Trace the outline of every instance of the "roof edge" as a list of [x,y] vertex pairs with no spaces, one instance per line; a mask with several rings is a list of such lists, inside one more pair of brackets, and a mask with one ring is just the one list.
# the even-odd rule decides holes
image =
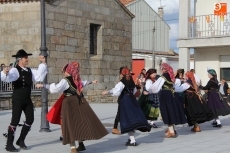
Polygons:
[[127,7],[120,2],[120,0],[116,0],[116,2],[125,10],[123,11],[127,11],[126,12],[131,18],[131,19],[135,18],[135,15],[130,12]]

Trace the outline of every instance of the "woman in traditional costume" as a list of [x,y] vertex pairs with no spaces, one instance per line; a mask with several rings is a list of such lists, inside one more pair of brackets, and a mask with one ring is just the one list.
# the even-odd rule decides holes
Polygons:
[[219,127],[218,128],[222,127],[219,117],[220,116],[224,116],[230,114],[230,107],[226,101],[223,98],[220,93],[218,89],[218,83],[216,71],[213,69],[209,69],[208,72],[208,76],[210,79],[205,87],[201,86],[199,88],[203,90],[208,90],[207,95],[206,101],[208,105],[212,111],[215,117],[215,119],[212,124],[214,128],[215,127]]
[[135,96],[138,96],[139,92],[136,88],[133,80],[131,76],[130,70],[126,67],[122,70],[122,75],[124,76],[116,86],[112,89],[108,91],[105,91],[102,93],[103,95],[110,94],[113,96],[119,96],[120,98],[119,102],[120,118],[120,124],[121,134],[128,133],[128,134],[130,138],[127,143],[126,141],[126,146],[137,146],[137,144],[134,136],[134,132],[135,130],[139,130],[143,132],[149,132],[151,129],[137,101]]
[[152,84],[156,81],[156,77],[157,73],[156,69],[149,69],[146,74],[146,80],[144,89],[145,93],[142,93],[141,97],[138,99],[138,103],[139,103],[144,113],[147,120],[151,120],[150,125],[150,126],[154,128],[158,128],[158,126],[153,122],[158,119],[159,115],[159,100],[158,93],[147,93],[146,92],[148,92]]
[[201,132],[201,130],[199,124],[208,121],[212,120],[214,117],[214,116],[211,110],[204,100],[203,100],[201,96],[198,92],[198,87],[193,73],[188,71],[185,75],[185,79],[188,80],[180,86],[175,86],[175,91],[180,93],[181,92],[185,92],[185,108],[187,119],[189,126],[193,126],[194,127],[190,130],[193,132]]
[[[184,69],[178,69],[176,74],[175,79],[174,88],[177,87],[179,87],[185,82],[184,77]],[[178,98],[181,103],[182,107],[185,108],[185,96],[184,92],[175,92],[175,94]],[[185,110],[185,113],[187,116],[186,112]]]
[[65,74],[67,76],[57,84],[53,83],[49,85],[47,84],[37,84],[36,87],[44,87],[52,93],[59,93],[63,92],[65,96],[62,105],[61,111],[62,121],[63,145],[70,144],[71,149],[71,153],[77,153],[76,144],[75,146],[75,141],[79,141],[79,143],[83,145],[82,140],[96,140],[101,138],[108,134],[108,132],[105,128],[88,103],[84,97],[82,93],[83,89],[83,84],[80,77],[79,71],[80,67],[78,62],[72,62],[67,66]]
[[165,132],[165,137],[168,138],[174,138],[178,135],[177,134],[174,128],[174,125],[184,124],[187,123],[184,112],[183,108],[177,96],[175,96],[175,91],[174,93],[173,85],[175,81],[175,75],[174,75],[172,67],[165,63],[161,64],[161,69],[163,73],[161,77],[157,79],[157,81],[153,84],[151,86],[149,90],[149,93],[157,93],[161,90],[160,95],[159,93],[160,109],[161,115],[164,123],[168,125],[168,129]]

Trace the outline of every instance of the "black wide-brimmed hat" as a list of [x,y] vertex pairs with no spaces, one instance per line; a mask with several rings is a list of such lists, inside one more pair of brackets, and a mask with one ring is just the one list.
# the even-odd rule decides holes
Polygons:
[[31,56],[33,54],[28,53],[30,54],[26,53],[26,51],[22,49],[21,49],[15,54],[17,55],[12,55],[12,57],[22,57]]

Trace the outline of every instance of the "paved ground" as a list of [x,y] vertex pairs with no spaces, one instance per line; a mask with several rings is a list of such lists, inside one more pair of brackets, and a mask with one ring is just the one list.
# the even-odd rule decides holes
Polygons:
[[[84,153],[152,153],[168,153],[166,152],[175,153],[230,153],[230,121],[229,116],[221,117],[223,126],[220,130],[212,127],[210,122],[200,125],[203,131],[200,133],[190,133],[190,127],[177,126],[177,130],[180,135],[176,138],[164,139],[164,131],[166,127],[161,121],[156,122],[161,127],[157,129],[152,129],[151,133],[144,133],[136,132],[135,135],[139,146],[135,147],[126,147],[124,144],[128,138],[127,134],[121,135],[120,136],[109,134],[101,140],[93,141],[89,141],[85,142],[87,149]],[[23,149],[19,152],[30,153],[40,152],[43,153],[69,153],[69,146],[67,145],[64,146],[59,140],[60,132],[61,134],[60,127],[56,125],[49,125],[52,132],[48,133],[39,133],[40,125],[40,119],[41,109],[36,107],[35,116],[35,122],[26,140],[26,144],[31,148],[25,151]],[[109,132],[110,132],[112,128],[114,117],[116,113],[117,105],[115,104],[90,104]],[[1,133],[6,132],[11,116],[11,111],[0,111],[0,125]],[[4,148],[6,139],[2,136],[0,136],[0,153],[4,153],[6,152]],[[20,132],[21,128],[17,129],[16,137],[18,137]],[[22,117],[22,122],[24,119],[24,114]]]

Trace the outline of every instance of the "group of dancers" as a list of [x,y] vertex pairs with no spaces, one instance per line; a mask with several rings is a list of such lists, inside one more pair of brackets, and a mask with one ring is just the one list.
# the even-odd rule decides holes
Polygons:
[[[201,86],[196,80],[193,72],[186,72],[184,76],[182,69],[178,70],[178,75],[174,75],[172,67],[165,63],[161,64],[162,76],[157,75],[156,69],[149,69],[146,74],[146,80],[144,84],[138,84],[135,83],[132,77],[133,74],[129,68],[125,67],[120,67],[120,80],[113,89],[107,91],[103,91],[102,95],[118,96],[118,109],[112,134],[123,134],[128,133],[129,137],[125,145],[128,146],[138,146],[134,135],[136,130],[143,132],[150,132],[151,128],[158,128],[154,122],[161,113],[163,123],[169,125],[165,132],[165,138],[173,138],[177,136],[175,125],[188,123],[189,126],[193,126],[191,132],[201,132],[200,124],[214,119],[213,127],[221,127],[221,123],[218,117],[222,115],[226,115],[230,114],[230,106],[223,99],[218,90],[218,84],[216,71],[211,69],[207,71],[210,79],[206,86]],[[63,69],[64,78],[59,83],[45,84],[37,84],[36,88],[45,88],[49,90],[51,94],[56,93],[63,93],[47,115],[47,119],[52,123],[61,125],[63,139],[62,141],[63,145],[70,144],[70,153],[75,153],[86,149],[84,145],[83,141],[100,139],[108,134],[108,132],[90,106],[84,97],[83,92],[83,87],[98,81],[82,81],[80,75],[80,64],[76,61],[65,65]],[[42,61],[37,70],[32,70],[26,66],[28,65],[28,56],[33,54],[27,54],[24,50],[20,50],[12,57],[16,57],[17,63],[16,67],[9,70],[5,68],[1,73],[1,80],[7,82],[13,82],[14,87],[13,91],[12,112],[12,119],[8,129],[7,143],[5,149],[10,152],[18,152],[19,150],[13,145],[15,132],[21,116],[22,111],[24,111],[26,118],[19,138],[16,143],[21,149],[27,149],[25,143],[25,139],[29,131],[34,120],[34,111],[31,99],[31,93],[32,81],[42,82],[47,72],[47,67],[44,56],[40,55],[38,60]],[[207,90],[207,96],[205,101],[200,94],[200,90]],[[76,147],[75,141],[77,140],[80,146]],[[118,129],[118,122],[120,122],[120,132]],[[144,85],[144,89],[140,87]],[[150,125],[147,121],[150,120]]]

